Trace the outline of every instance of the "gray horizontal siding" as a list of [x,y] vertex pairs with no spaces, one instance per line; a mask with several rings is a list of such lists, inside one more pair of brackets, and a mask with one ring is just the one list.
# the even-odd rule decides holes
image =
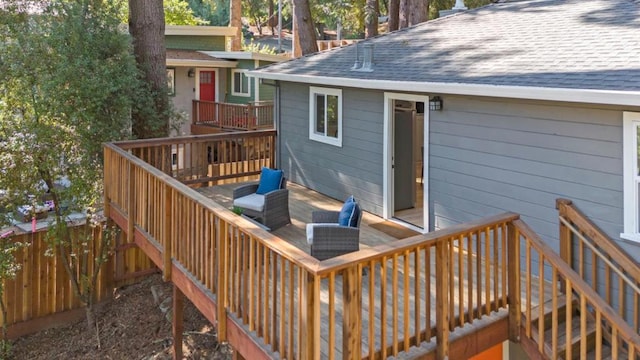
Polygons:
[[558,223],[555,199],[560,197],[569,198],[611,236],[617,239],[622,229],[622,111],[616,110],[574,107],[570,106],[448,96],[443,99],[445,111],[431,113],[430,126],[430,195],[433,206],[434,227],[439,228],[504,211],[517,212],[546,241],[554,248],[558,248]]
[[343,127],[342,148],[314,141],[309,139],[309,86],[295,83],[282,83],[281,88],[281,113],[280,134],[282,162],[281,166],[292,181],[299,183],[337,199],[343,199],[353,194],[365,210],[378,214],[382,213],[383,151],[382,147],[383,119],[383,96],[381,92],[371,91],[360,91],[353,89],[343,89],[342,95],[343,107]]
[[[558,249],[558,222],[555,200],[561,197],[570,199],[612,238],[619,239],[623,218],[622,110],[595,106],[588,107],[566,104],[471,97],[444,96],[444,111],[430,112],[429,183],[431,224],[437,229],[506,211],[517,212],[553,248]],[[382,214],[383,148],[383,92],[343,88],[343,148],[335,147],[308,139],[309,87],[303,84],[283,83],[281,94],[281,133],[283,167],[292,180],[340,200],[353,193],[362,203],[365,210],[378,214]],[[640,256],[640,246],[621,243],[633,256]]]

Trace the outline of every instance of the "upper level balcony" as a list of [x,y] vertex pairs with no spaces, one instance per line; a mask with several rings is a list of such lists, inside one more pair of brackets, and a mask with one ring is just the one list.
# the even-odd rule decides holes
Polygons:
[[228,131],[241,131],[270,129],[274,129],[274,107],[272,101],[267,101],[253,102],[245,104],[225,103],[196,100],[192,100],[192,118],[191,133],[195,135],[216,133]]

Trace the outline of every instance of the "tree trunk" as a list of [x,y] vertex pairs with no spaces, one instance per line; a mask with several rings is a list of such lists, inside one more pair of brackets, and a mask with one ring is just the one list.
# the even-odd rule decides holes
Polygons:
[[269,16],[268,24],[269,28],[270,26],[271,34],[274,35],[275,33],[274,29],[277,24],[277,16],[274,12],[274,0],[268,0],[268,18]]
[[241,0],[230,0],[230,10],[229,14],[230,18],[229,27],[236,27],[235,35],[231,41],[231,51],[242,51],[242,26],[241,17],[242,15]]
[[410,0],[400,0],[399,3],[399,17],[398,28],[400,29],[405,28],[409,26],[409,18],[410,4]]
[[152,112],[147,109],[140,109],[132,111],[132,127],[133,135],[138,138],[168,137],[169,127],[169,110],[166,68],[165,29],[163,0],[129,0],[129,30],[133,40],[134,55],[139,68],[148,84],[154,100]]
[[293,0],[294,8],[294,25],[295,31],[294,36],[295,46],[294,57],[298,57],[304,55],[314,53],[318,51],[316,40],[315,28],[311,16],[309,4],[309,0]]
[[429,0],[411,0],[411,9],[409,12],[409,24],[410,26],[419,24],[428,20],[428,8]]
[[369,38],[378,35],[378,23],[379,7],[378,0],[366,0],[365,11],[365,38]]
[[400,0],[389,0],[389,4],[388,5],[389,9],[388,16],[389,14],[388,23],[388,30],[389,32],[394,31],[399,29],[399,12]]

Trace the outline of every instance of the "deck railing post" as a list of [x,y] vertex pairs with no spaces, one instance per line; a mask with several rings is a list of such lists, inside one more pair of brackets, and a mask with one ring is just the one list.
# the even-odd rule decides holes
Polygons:
[[165,216],[164,216],[163,239],[163,281],[171,281],[172,256],[173,255],[172,248],[171,233],[172,227],[171,225],[173,220],[172,211],[172,188],[165,184],[163,187],[165,204],[164,209]]
[[135,206],[135,193],[136,195],[135,186],[135,165],[130,162],[128,172],[129,172],[128,183],[129,187],[128,191],[127,214],[128,218],[127,227],[127,243],[130,244],[134,242],[135,220],[136,215]]
[[199,119],[198,114],[198,100],[192,100],[192,124],[197,124]]
[[507,225],[508,237],[508,293],[509,315],[509,338],[511,341],[520,342],[521,311],[521,304],[520,299],[521,297],[520,282],[521,271],[520,266],[520,237],[518,229],[511,220]]
[[320,301],[320,278],[313,274],[304,271],[300,274],[303,278],[301,284],[300,321],[300,332],[299,345],[301,349],[300,353],[303,360],[316,360],[320,359]]
[[[343,359],[360,359],[361,354],[362,322],[361,324],[362,302],[362,287],[359,266],[352,266],[344,270],[343,275]],[[334,321],[332,318],[328,321]]]
[[216,218],[215,223],[216,248],[217,256],[216,262],[217,278],[216,295],[217,335],[218,341],[226,341],[227,339],[226,325],[227,317],[227,308],[226,280],[227,258],[228,236],[229,236],[227,223],[219,218]]
[[[571,267],[572,267],[572,237],[571,230],[561,221],[559,221],[559,237],[560,255],[561,259]],[[571,203],[571,201],[566,199],[556,199],[556,209],[558,210],[560,218],[566,218],[566,209]],[[566,293],[566,285],[564,281],[560,281],[560,288],[561,292]]]
[[448,283],[450,269],[449,258],[449,239],[444,239],[436,242],[436,269],[439,269],[436,272],[436,327],[437,359],[444,359],[448,358],[449,352],[449,316],[450,312],[449,293],[449,286],[452,285]]

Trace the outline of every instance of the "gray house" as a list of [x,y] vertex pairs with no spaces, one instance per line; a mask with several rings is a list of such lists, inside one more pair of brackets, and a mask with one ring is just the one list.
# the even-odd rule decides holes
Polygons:
[[340,200],[353,193],[367,211],[428,231],[506,211],[518,212],[553,248],[558,248],[558,223],[555,198],[570,198],[577,206],[636,258],[640,256],[640,2],[632,0],[537,0],[504,2],[466,11],[333,50],[267,66],[249,74],[275,85],[280,164],[289,179]]

